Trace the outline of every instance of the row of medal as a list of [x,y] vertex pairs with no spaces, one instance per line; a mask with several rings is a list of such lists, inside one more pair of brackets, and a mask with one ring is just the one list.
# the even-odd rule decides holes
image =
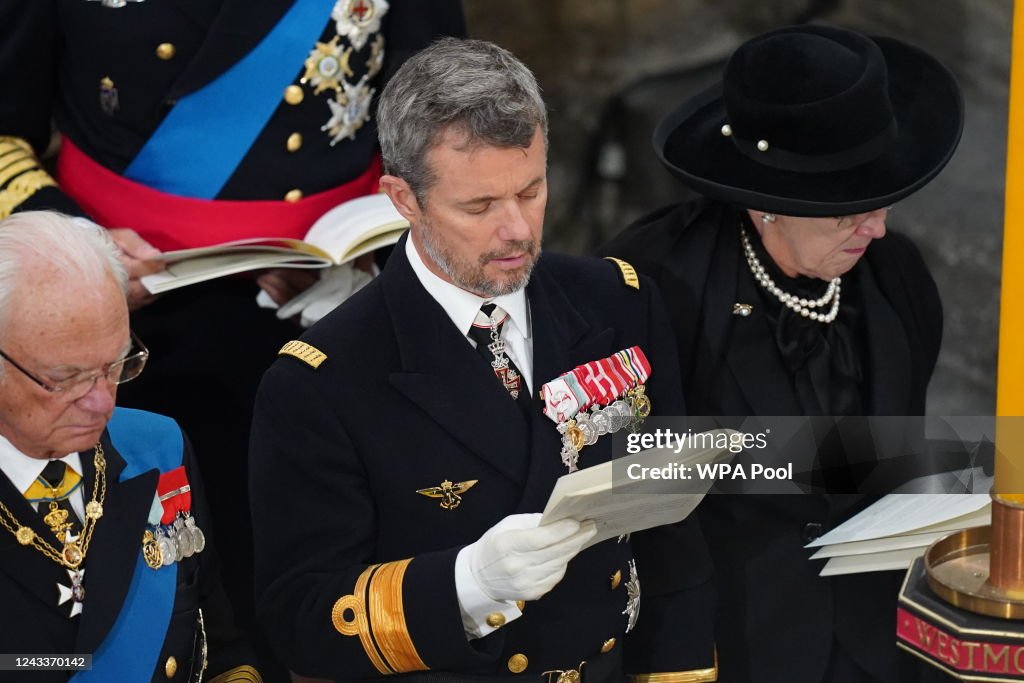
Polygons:
[[607,406],[592,406],[589,412],[580,412],[572,419],[558,425],[557,429],[563,437],[563,445],[561,453],[562,462],[567,466],[570,472],[578,470],[579,452],[586,446],[595,444],[600,436],[617,432],[625,428],[636,429],[650,413],[651,404],[642,385],[628,392],[626,396]]
[[650,364],[639,345],[618,352],[610,357],[581,365],[542,386],[541,397],[545,403],[544,413],[555,422],[562,439],[561,459],[570,472],[577,471],[580,451],[586,446],[595,444],[599,437],[628,427],[635,428],[651,413],[651,403],[645,392],[644,384],[651,374]]
[[143,549],[144,557],[148,566],[154,569],[169,565],[202,552],[206,544],[205,535],[196,523],[191,514],[186,512],[178,515],[172,524],[153,526],[144,533]]
[[199,527],[191,513],[191,489],[184,466],[182,466],[160,475],[149,518],[149,527],[144,533],[142,541],[143,557],[149,567],[156,570],[202,552],[206,545],[205,535]]

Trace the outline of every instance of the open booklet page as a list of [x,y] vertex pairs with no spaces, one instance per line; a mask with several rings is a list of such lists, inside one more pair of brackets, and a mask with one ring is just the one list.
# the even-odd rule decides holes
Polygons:
[[826,534],[807,545],[818,549],[810,559],[829,559],[819,574],[824,576],[908,568],[914,559],[922,554],[931,543],[954,531],[975,526],[990,524],[990,498],[988,494],[889,494]]
[[[711,479],[693,478],[652,478],[644,476],[644,470],[678,471],[678,465],[708,464],[728,461],[734,456],[725,448],[694,448],[688,449],[659,448],[644,451],[564,475],[557,481],[543,513],[541,525],[566,518],[595,521],[597,533],[586,547],[621,535],[683,520],[690,514],[713,483]],[[714,430],[714,433],[732,434],[732,430]],[[585,462],[585,451],[581,456],[581,462]]]
[[303,240],[274,237],[251,238],[205,247],[166,252],[159,257],[167,263],[166,270],[141,278],[142,284],[154,294],[221,277],[251,270],[276,267],[299,268],[322,268],[343,264],[375,250],[396,243],[409,224],[395,209],[386,195],[376,194],[350,200],[325,213],[310,229]]

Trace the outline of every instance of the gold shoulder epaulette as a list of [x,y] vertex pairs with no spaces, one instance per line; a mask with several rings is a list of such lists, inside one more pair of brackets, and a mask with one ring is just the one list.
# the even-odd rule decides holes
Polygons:
[[624,283],[628,286],[638,290],[640,289],[640,284],[638,276],[632,265],[625,261],[614,257],[605,257],[606,259],[613,262],[619,267]]
[[293,340],[288,342],[279,350],[278,355],[289,355],[298,359],[316,369],[327,359],[327,355],[314,347],[304,342],[297,340]]
[[21,138],[0,135],[0,219],[7,217],[18,206],[36,192],[44,187],[57,185],[55,181],[43,169],[28,142]]

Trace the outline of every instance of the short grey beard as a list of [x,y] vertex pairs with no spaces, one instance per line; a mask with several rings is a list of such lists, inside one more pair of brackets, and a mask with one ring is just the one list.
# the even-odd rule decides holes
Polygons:
[[[420,226],[421,243],[427,255],[455,285],[462,289],[487,298],[492,298],[516,292],[527,287],[536,261],[531,262],[519,279],[502,282],[494,282],[486,279],[483,275],[482,267],[475,271],[467,264],[457,264],[455,257],[435,241],[433,229],[425,219]],[[464,265],[463,271],[459,271],[459,265]],[[472,272],[473,277],[467,274]]]

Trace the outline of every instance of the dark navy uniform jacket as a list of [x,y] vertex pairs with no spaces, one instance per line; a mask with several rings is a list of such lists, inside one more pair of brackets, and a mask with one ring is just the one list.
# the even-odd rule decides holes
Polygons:
[[[711,669],[687,680],[714,680],[708,561],[698,531],[689,524],[632,535],[632,541],[599,543],[571,560],[565,578],[542,599],[526,603],[522,616],[483,638],[467,640],[456,595],[453,569],[457,552],[507,515],[542,511],[557,478],[567,472],[559,457],[561,438],[536,397],[542,384],[579,365],[638,344],[653,366],[648,388],[655,415],[683,413],[673,337],[655,290],[645,278],[634,290],[612,262],[544,254],[526,289],[532,321],[534,403],[528,420],[412,271],[400,242],[380,277],[301,337],[327,357],[316,367],[284,355],[267,371],[258,396],[251,442],[250,474],[256,546],[257,612],[288,667],[301,674],[348,680],[376,677],[382,673],[424,670],[539,680],[544,671],[578,669],[600,671],[609,657],[622,657],[629,673],[667,673]],[[642,592],[638,629],[624,636],[628,561],[635,556]],[[476,479],[457,509],[445,510],[417,489]],[[612,457],[610,436],[581,451],[581,468]],[[621,664],[594,680],[621,679]],[[610,580],[621,571],[621,585]]]
[[[294,3],[290,0],[130,0],[121,8],[105,7],[101,0],[34,0],[0,4],[0,80],[5,86],[0,98],[0,136],[24,139],[40,157],[50,144],[51,123],[90,157],[115,173],[122,173],[178,100],[210,83],[252,50]],[[364,172],[376,147],[376,130],[372,119],[349,139],[330,145],[331,137],[320,129],[331,115],[327,103],[334,91],[315,93],[307,85],[299,103],[282,102],[216,198],[278,200],[298,188],[305,196],[340,185]],[[385,56],[382,70],[368,83],[380,93],[386,78],[409,56],[440,35],[463,35],[465,30],[460,3],[450,0],[392,0],[380,27]],[[0,167],[0,212],[0,217],[14,208],[55,208],[78,214],[73,202],[51,186],[26,191],[10,184],[27,169]],[[347,80],[355,84],[367,72],[372,40],[348,60],[353,73]],[[117,93],[117,107],[112,113],[104,108],[103,79],[109,79]],[[335,22],[328,17],[334,3],[324,1],[325,28],[320,40],[326,42],[335,36]],[[296,86],[305,71],[302,61],[295,64]],[[301,146],[294,148],[295,134],[301,135]]]

